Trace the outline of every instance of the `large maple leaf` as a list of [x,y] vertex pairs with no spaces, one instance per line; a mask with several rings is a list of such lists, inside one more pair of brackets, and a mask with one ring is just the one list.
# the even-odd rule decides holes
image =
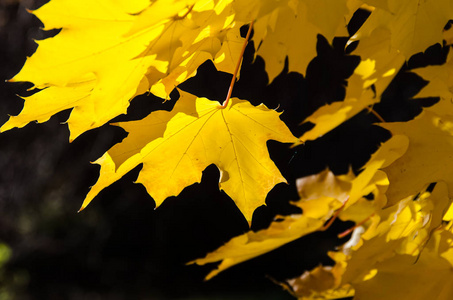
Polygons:
[[385,123],[379,125],[391,131],[393,135],[400,134],[409,137],[409,146],[407,152],[400,158],[382,170],[387,173],[390,183],[387,193],[389,203],[392,204],[407,196],[415,194],[419,192],[428,185],[434,182],[443,181],[447,183],[449,187],[449,195],[453,198],[453,187],[451,158],[453,151],[453,118],[445,116],[440,116],[430,111],[425,111],[413,120],[406,122]]
[[[14,116],[0,128],[4,131],[16,127],[22,127],[32,121],[44,122],[57,112],[67,109],[73,109],[68,120],[71,141],[87,130],[101,126],[113,118],[126,112],[130,99],[149,90],[158,96],[166,98],[178,84],[195,75],[198,67],[209,58],[215,60],[221,70],[232,72],[234,68],[231,62],[239,59],[239,50],[242,45],[239,30],[240,25],[234,23],[230,1],[217,2],[212,0],[175,2],[164,0],[151,3],[147,0],[127,1],[123,0],[81,1],[60,0],[50,2],[33,12],[45,25],[45,30],[62,29],[55,37],[38,42],[39,46],[37,52],[27,60],[20,72],[11,81],[32,81],[36,89],[44,89],[26,98],[23,111],[18,116]],[[143,19],[147,17],[150,9],[154,13],[143,26]],[[233,33],[229,32],[233,25],[237,25]]]
[[373,31],[371,35],[362,39],[353,54],[361,56],[361,61],[354,71],[353,75],[349,78],[347,83],[345,99],[340,102],[335,102],[322,106],[304,121],[316,124],[313,128],[305,133],[300,139],[303,141],[314,140],[322,136],[365,109],[380,101],[381,95],[396,75],[404,62],[404,56],[394,49],[390,48],[390,32],[386,29],[380,28]]
[[450,283],[453,279],[453,234],[448,230],[437,230],[430,239],[429,243],[418,257],[410,255],[399,255],[384,261],[375,265],[375,271],[377,274],[372,278],[368,280],[360,282],[355,285],[356,295],[356,299],[368,299],[372,300],[383,299],[412,299],[416,300],[431,299],[443,300],[452,299],[453,295],[453,289]]
[[391,34],[391,44],[393,48],[399,51],[408,59],[414,54],[425,51],[430,46],[437,43],[442,43],[443,35],[443,30],[448,21],[453,18],[453,3],[449,0],[369,0],[364,2],[376,6],[376,8],[355,36],[359,38],[370,35],[376,28],[386,28],[390,30]]
[[449,113],[451,110],[451,99],[453,99],[453,52],[450,51],[445,63],[441,65],[435,65],[411,70],[424,79],[430,82],[424,87],[421,90],[414,98],[435,97],[440,97],[440,102],[433,107],[425,108],[428,110],[443,114]]
[[[368,206],[374,209],[374,217],[367,222],[362,222],[354,231],[350,240],[344,244],[340,252],[330,252],[329,256],[337,263],[332,267],[328,266],[316,268],[310,272],[306,272],[300,277],[287,281],[296,294],[303,299],[332,299],[328,296],[347,293],[351,296],[357,287],[356,299],[401,299],[403,293],[398,293],[398,297],[392,298],[395,286],[389,283],[382,285],[381,278],[385,278],[389,272],[397,274],[403,278],[408,277],[408,281],[405,284],[405,289],[412,289],[410,277],[414,276],[423,269],[429,260],[412,269],[413,264],[417,262],[417,255],[425,255],[427,241],[432,239],[431,234],[442,225],[442,217],[451,201],[448,197],[446,184],[442,183],[436,186],[432,193],[426,192],[415,198],[411,196],[390,207],[378,208],[373,203],[377,199],[358,202],[346,209],[344,216],[348,215],[352,216],[356,213],[348,211],[360,208],[359,214]],[[451,269],[438,255],[434,261],[443,263],[442,269]],[[381,198],[384,194],[376,194],[373,190],[375,197]],[[451,251],[440,256],[451,255]],[[442,264],[435,263],[437,269]],[[380,297],[374,298],[377,293]],[[429,259],[434,258],[429,254]],[[448,249],[443,248],[442,252]],[[393,281],[397,278],[393,277]]]
[[143,9],[146,1],[136,1],[134,7],[126,1],[63,1],[52,1],[33,12],[43,21],[46,30],[62,28],[60,33],[55,37],[40,41],[37,52],[27,60],[20,73],[14,77],[13,81],[32,81],[36,88],[44,89],[26,99],[24,108],[19,116],[11,117],[9,121],[2,126],[2,131],[15,127],[22,127],[32,121],[45,122],[54,114],[65,109],[74,108],[68,121],[72,140],[85,130],[100,126],[115,116],[126,112],[129,101],[137,92],[137,87],[146,70],[146,63],[142,60],[132,60],[145,49],[147,42],[159,34],[159,29],[152,30],[133,38],[126,39],[122,36],[128,32],[136,17],[131,14]]
[[324,0],[320,1],[306,0],[293,0],[289,1],[276,1],[273,5],[276,7],[270,13],[258,18],[255,24],[255,33],[253,39],[255,41],[256,55],[262,56],[266,63],[265,68],[271,82],[283,69],[288,55],[288,68],[290,72],[292,71],[304,74],[309,63],[317,54],[316,49],[317,35],[322,34],[331,42],[335,35],[347,36],[346,23],[345,16],[349,14],[351,10],[355,10],[359,6],[347,5],[350,1]]
[[298,179],[298,189],[302,200],[292,203],[303,210],[303,214],[297,214],[279,217],[266,229],[261,230],[257,232],[251,231],[233,238],[224,245],[202,258],[197,259],[191,262],[201,265],[221,261],[220,265],[206,276],[206,279],[210,279],[219,273],[235,265],[258,256],[269,252],[301,237],[321,229],[326,221],[334,214],[335,210],[339,209],[346,200],[349,191],[351,187],[351,174],[336,176],[331,172],[326,170],[318,174]]
[[[317,174],[297,179],[297,187],[299,192],[300,200],[292,203],[302,209],[304,213],[280,217],[267,228],[257,232],[249,231],[242,235],[233,238],[224,245],[210,253],[206,257],[195,260],[191,263],[203,264],[222,261],[216,269],[210,272],[206,278],[209,279],[221,272],[235,265],[268,252],[315,231],[327,229],[323,226],[326,221],[333,216],[336,210],[343,206],[343,211],[338,215],[346,220],[362,220],[377,209],[385,204],[385,201],[375,201],[370,205],[372,211],[357,203],[363,196],[375,191],[382,182],[383,173],[377,169],[389,164],[402,154],[406,150],[405,137],[399,136],[391,139],[374,154],[366,169],[356,178],[352,173],[336,176],[331,172],[327,170]],[[359,206],[360,214],[356,213],[357,209],[351,214],[351,205],[354,207]],[[365,203],[370,204],[369,200],[364,200]]]
[[169,196],[177,195],[187,186],[201,181],[202,171],[211,164],[216,164],[221,173],[219,186],[233,199],[246,218],[250,220],[256,207],[264,204],[267,193],[277,184],[286,181],[270,158],[265,141],[270,139],[286,143],[298,141],[279,118],[279,113],[268,109],[263,105],[255,107],[246,101],[232,98],[225,109],[219,103],[182,92],[172,112],[160,111],[154,112],[144,119],[139,121],[126,122],[118,124],[130,133],[123,141],[112,148],[96,161],[101,167],[99,179],[89,192],[83,204],[82,209],[104,188],[117,180],[142,162],[144,166],[136,182],[143,184],[158,206]]

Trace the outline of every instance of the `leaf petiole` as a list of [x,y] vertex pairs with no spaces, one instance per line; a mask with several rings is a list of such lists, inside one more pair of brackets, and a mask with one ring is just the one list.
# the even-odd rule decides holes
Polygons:
[[244,53],[250,37],[254,21],[252,21],[249,26],[249,27],[243,46],[237,63],[234,71],[233,75],[226,98],[222,106],[220,107],[223,109],[227,107],[229,100],[231,96],[232,92],[236,79],[239,68],[241,64]]

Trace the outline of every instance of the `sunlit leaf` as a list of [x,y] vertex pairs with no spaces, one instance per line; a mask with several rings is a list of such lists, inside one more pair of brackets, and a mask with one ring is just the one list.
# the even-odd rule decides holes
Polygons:
[[118,124],[129,133],[128,137],[105,153],[96,163],[101,165],[100,177],[87,196],[82,207],[86,207],[99,192],[120,178],[138,165],[144,163],[137,182],[143,184],[158,206],[168,197],[177,195],[187,186],[201,181],[202,171],[211,164],[215,164],[221,172],[219,187],[231,197],[247,219],[251,220],[253,212],[257,207],[264,204],[267,193],[277,184],[286,181],[270,158],[266,144],[269,139],[289,143],[297,140],[279,118],[279,112],[268,109],[263,105],[255,107],[246,101],[232,98],[226,108],[222,108],[220,103],[181,92],[181,97],[171,112],[163,111],[154,112],[142,120]]

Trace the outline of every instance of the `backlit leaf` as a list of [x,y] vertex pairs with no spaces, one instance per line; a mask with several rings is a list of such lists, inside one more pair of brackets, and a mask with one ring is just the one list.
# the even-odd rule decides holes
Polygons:
[[101,165],[100,177],[88,194],[81,208],[85,208],[99,192],[120,178],[138,165],[144,163],[137,181],[143,184],[158,206],[168,197],[177,195],[187,186],[201,181],[202,171],[211,164],[216,164],[221,173],[219,185],[235,202],[249,222],[256,207],[264,204],[267,193],[277,184],[286,181],[269,157],[266,142],[271,139],[289,144],[297,140],[279,118],[279,113],[268,109],[263,105],[255,107],[246,101],[233,98],[224,110],[220,103],[181,92],[181,97],[171,112],[161,111],[154,112],[142,120],[118,124],[130,133],[128,137],[105,153],[96,163]]
[[377,274],[370,279],[362,282],[355,285],[356,295],[356,299],[368,299],[372,300],[383,299],[407,299],[422,300],[426,299],[447,300],[453,298],[453,286],[450,284],[453,279],[453,246],[452,244],[453,236],[451,232],[446,230],[440,230],[435,232],[431,238],[429,243],[418,257],[407,255],[398,255],[380,263],[375,266]]
[[297,214],[279,217],[266,229],[261,230],[257,232],[250,231],[242,235],[233,238],[224,245],[209,254],[204,258],[197,259],[191,263],[202,265],[213,262],[222,261],[218,267],[207,275],[206,279],[210,279],[222,271],[235,265],[273,250],[281,246],[320,229],[329,218],[333,215],[334,211],[340,208],[347,198],[347,194],[351,186],[350,182],[350,175],[336,176],[331,172],[326,170],[319,174],[305,177],[299,180],[298,185],[301,200],[293,203],[302,209],[304,214]]
[[387,195],[390,203],[395,203],[406,196],[416,194],[433,182],[443,181],[447,183],[449,187],[449,196],[453,197],[453,188],[451,159],[453,151],[453,120],[449,117],[442,117],[429,111],[425,111],[413,120],[406,122],[385,123],[380,125],[389,130],[394,134],[406,135],[409,139],[409,146],[407,151],[404,155],[389,166],[382,170],[387,173],[390,183]]
[[378,28],[386,28],[390,30],[391,34],[391,47],[402,53],[406,59],[419,52],[423,52],[430,46],[437,43],[442,43],[443,35],[442,37],[443,30],[449,20],[453,18],[453,3],[448,0],[426,0],[422,1],[404,0],[374,0],[372,1],[363,1],[377,6],[365,23],[355,35],[359,40],[365,36],[370,36],[373,31]]

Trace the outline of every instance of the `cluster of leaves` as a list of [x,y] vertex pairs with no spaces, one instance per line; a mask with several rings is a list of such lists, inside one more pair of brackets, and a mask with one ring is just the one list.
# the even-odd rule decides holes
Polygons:
[[[71,141],[84,132],[101,126],[120,114],[126,113],[129,102],[134,96],[149,92],[171,102],[170,93],[180,84],[195,75],[198,67],[209,59],[218,70],[236,75],[247,38],[241,38],[240,28],[247,24],[254,32],[252,39],[257,54],[263,58],[270,82],[284,69],[286,57],[289,71],[304,74],[309,63],[316,55],[317,35],[322,34],[330,43],[335,36],[348,36],[347,25],[358,8],[369,10],[370,16],[350,39],[350,43],[359,42],[352,54],[360,57],[360,62],[348,80],[344,99],[322,107],[305,120],[315,125],[297,139],[279,118],[280,113],[263,105],[253,106],[248,101],[227,97],[223,104],[179,90],[179,97],[172,111],[156,111],[141,120],[118,123],[129,135],[95,162],[101,166],[99,178],[86,197],[82,209],[102,190],[139,165],[144,164],[137,181],[144,185],[158,206],[168,197],[178,195],[185,187],[201,181],[202,170],[214,163],[221,172],[219,187],[229,195],[250,223],[255,209],[265,203],[266,196],[275,185],[286,181],[269,156],[266,141],[273,140],[301,147],[304,142],[317,139],[365,109],[371,110],[405,62],[413,55],[437,43],[451,45],[453,30],[443,30],[453,15],[453,2],[446,0],[266,0],[144,0],[88,1],[53,0],[34,12],[43,22],[46,30],[61,29],[57,36],[39,42],[38,50],[11,81],[32,81],[37,92],[26,98],[23,110],[2,126],[1,131],[23,126],[33,121],[44,122],[57,112],[72,108],[68,123]],[[277,217],[268,228],[238,236],[205,257],[193,262],[199,264],[222,261],[207,279],[234,265],[265,253],[310,233],[326,230],[335,218],[356,223],[344,236],[352,232],[351,239],[337,251],[329,253],[336,265],[318,267],[282,284],[301,299],[332,299],[355,295],[356,299],[398,299],[409,296],[415,299],[451,299],[453,291],[447,279],[453,277],[453,210],[451,206],[453,194],[450,163],[453,150],[453,60],[451,52],[444,64],[414,70],[429,83],[416,97],[440,97],[439,101],[411,121],[379,124],[392,133],[392,138],[381,145],[358,174],[335,175],[328,170],[296,180],[300,198],[293,203],[303,213]]]

